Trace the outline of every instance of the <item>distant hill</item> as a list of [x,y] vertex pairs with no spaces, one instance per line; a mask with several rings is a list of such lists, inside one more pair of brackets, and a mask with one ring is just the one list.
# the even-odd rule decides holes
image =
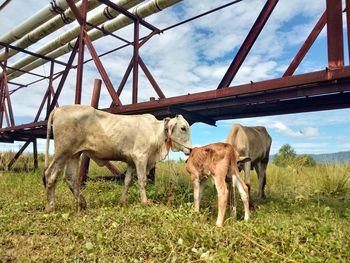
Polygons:
[[[346,151],[342,152],[333,153],[319,154],[307,154],[309,155],[318,163],[350,163],[350,151]],[[271,162],[275,157],[276,155],[271,155],[270,158]]]
[[318,163],[350,163],[350,151],[347,151],[343,152],[332,153],[322,154],[310,154],[311,157]]

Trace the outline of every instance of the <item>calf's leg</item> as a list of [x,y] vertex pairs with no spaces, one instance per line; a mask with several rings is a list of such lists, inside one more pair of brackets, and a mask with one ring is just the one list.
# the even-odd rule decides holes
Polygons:
[[68,160],[65,169],[65,180],[74,196],[75,197],[78,204],[81,209],[85,209],[87,205],[86,202],[85,198],[83,196],[80,191],[80,181],[78,175],[78,171],[80,155],[77,155]]
[[225,175],[221,176],[217,174],[216,175],[214,178],[218,196],[218,214],[216,224],[218,227],[222,227],[224,219],[226,207],[227,206],[228,192],[225,180]]

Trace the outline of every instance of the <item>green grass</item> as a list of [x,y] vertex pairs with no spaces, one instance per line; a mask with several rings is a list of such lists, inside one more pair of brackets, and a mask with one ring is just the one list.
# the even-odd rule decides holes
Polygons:
[[[266,192],[267,200],[261,204],[256,204],[249,223],[242,221],[243,209],[240,201],[238,209],[238,220],[233,219],[228,212],[223,229],[215,227],[217,212],[216,191],[210,183],[206,185],[200,214],[193,210],[193,194],[190,180],[182,163],[165,162],[158,165],[155,184],[146,186],[148,197],[153,200],[153,206],[145,207],[140,204],[138,190],[136,184],[131,187],[127,204],[121,207],[116,202],[121,195],[123,186],[122,182],[109,182],[89,181],[82,191],[88,203],[88,210],[79,211],[66,184],[61,179],[56,192],[56,212],[47,214],[44,210],[46,202],[45,192],[41,180],[41,171],[24,173],[3,172],[0,176],[0,261],[5,262],[9,261],[20,262],[162,262],[281,262],[285,261],[310,262],[350,262],[350,184],[348,180],[350,173],[350,165],[319,165],[313,168],[295,169],[283,169],[269,164]],[[107,175],[108,170],[93,166],[90,171],[92,176]],[[252,185],[254,199],[256,199],[257,185],[256,175],[254,175]]]

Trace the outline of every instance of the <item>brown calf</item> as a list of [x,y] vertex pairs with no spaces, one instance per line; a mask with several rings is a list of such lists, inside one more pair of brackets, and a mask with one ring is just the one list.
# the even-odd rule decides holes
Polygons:
[[190,173],[194,190],[194,206],[197,211],[199,211],[202,187],[202,182],[209,177],[213,178],[218,194],[218,215],[216,225],[220,227],[223,225],[228,196],[228,192],[225,180],[227,176],[232,179],[232,190],[237,187],[244,205],[245,214],[243,219],[247,221],[249,218],[249,194],[247,186],[240,177],[237,165],[237,161],[248,161],[251,159],[247,157],[237,160],[236,154],[234,149],[230,144],[224,143],[215,143],[200,147],[193,148],[193,149],[187,161],[186,168],[189,173]]

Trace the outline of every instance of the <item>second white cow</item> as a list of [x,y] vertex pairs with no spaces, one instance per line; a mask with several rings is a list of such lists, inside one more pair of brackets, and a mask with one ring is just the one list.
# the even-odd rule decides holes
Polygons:
[[[137,115],[117,115],[94,109],[90,106],[72,105],[56,108],[50,115],[48,121],[45,166],[45,171],[43,179],[47,193],[47,210],[51,211],[55,209],[54,195],[58,173],[64,169],[65,179],[70,189],[77,200],[80,207],[85,208],[86,202],[79,189],[78,167],[81,153],[84,153],[101,166],[110,160],[118,160],[128,163],[128,168],[126,173],[124,191],[119,203],[125,202],[133,173],[137,174],[141,200],[143,204],[148,204],[145,188],[147,180],[146,174],[153,168],[156,162],[165,158],[170,150],[177,152],[182,151],[186,154],[190,153],[191,144],[190,135],[190,127],[187,121],[180,115],[162,120],[158,120],[151,114]],[[51,128],[52,122],[55,148],[53,161],[48,167],[48,157]]]

